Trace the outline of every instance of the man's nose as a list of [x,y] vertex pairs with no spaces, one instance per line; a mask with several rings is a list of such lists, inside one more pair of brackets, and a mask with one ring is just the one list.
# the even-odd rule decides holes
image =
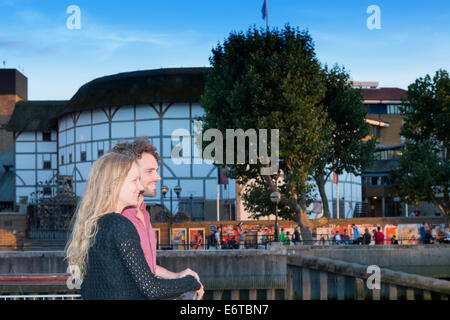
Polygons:
[[156,181],[160,181],[161,179],[160,175],[157,173],[156,174]]

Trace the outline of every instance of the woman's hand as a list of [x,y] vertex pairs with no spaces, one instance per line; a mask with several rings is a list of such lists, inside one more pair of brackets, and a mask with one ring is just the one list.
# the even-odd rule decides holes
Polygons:
[[204,293],[204,288],[202,284],[201,283],[201,288],[197,291],[196,292],[196,300],[202,300]]

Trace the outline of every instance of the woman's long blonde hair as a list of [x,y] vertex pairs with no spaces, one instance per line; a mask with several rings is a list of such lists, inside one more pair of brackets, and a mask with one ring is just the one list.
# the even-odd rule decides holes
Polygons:
[[132,157],[114,152],[109,152],[98,159],[93,165],[90,171],[86,188],[83,198],[79,203],[72,219],[72,231],[71,236],[65,248],[67,261],[69,266],[79,266],[81,273],[81,280],[82,280],[86,269],[88,249],[92,245],[97,233],[99,219],[105,215],[116,211],[117,203],[121,186],[131,167],[134,160]]

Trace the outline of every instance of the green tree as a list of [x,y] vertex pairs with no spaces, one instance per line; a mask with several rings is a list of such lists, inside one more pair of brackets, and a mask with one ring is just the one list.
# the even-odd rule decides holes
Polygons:
[[[326,92],[320,64],[315,56],[313,40],[307,32],[286,26],[281,30],[266,30],[249,29],[246,34],[241,32],[231,33],[225,41],[212,50],[210,61],[212,68],[207,76],[204,93],[200,103],[205,110],[202,132],[214,127],[222,132],[225,140],[226,129],[268,129],[279,129],[279,171],[271,175],[261,175],[261,168],[270,166],[270,164],[236,164],[227,164],[229,177],[234,178],[241,186],[250,181],[250,187],[243,192],[244,207],[256,215],[274,214],[275,206],[270,201],[269,196],[271,192],[278,190],[282,195],[279,205],[280,215],[298,222],[302,229],[302,233],[305,239],[311,239],[311,230],[323,221],[310,221],[305,211],[311,190],[310,180],[314,172],[317,159],[328,146],[332,126],[327,121],[326,113],[320,104]],[[277,181],[283,176],[284,185],[277,185]],[[268,143],[268,154],[272,153],[270,141]],[[245,148],[245,153],[248,160],[249,148]]]
[[334,124],[334,129],[329,138],[330,142],[321,155],[317,160],[314,176],[322,201],[324,214],[328,219],[330,215],[327,196],[325,190],[325,184],[331,173],[335,172],[342,175],[343,171],[357,175],[360,175],[363,169],[371,164],[372,160],[372,155],[375,145],[375,141],[371,139],[367,141],[362,140],[370,134],[370,126],[364,121],[367,111],[362,102],[362,97],[360,89],[352,88],[349,75],[343,67],[335,66],[329,70],[325,65],[324,71],[325,75],[326,91],[325,95],[320,104],[324,106],[328,116],[328,122]]
[[404,123],[401,134],[406,137],[406,143],[397,169],[391,172],[391,179],[398,194],[410,202],[426,201],[434,203],[440,210],[444,216],[449,216],[450,212],[449,190],[450,176],[449,146],[450,140],[450,84],[449,75],[446,70],[438,70],[433,78],[428,75],[418,79],[408,87],[407,100],[401,110],[405,115]]

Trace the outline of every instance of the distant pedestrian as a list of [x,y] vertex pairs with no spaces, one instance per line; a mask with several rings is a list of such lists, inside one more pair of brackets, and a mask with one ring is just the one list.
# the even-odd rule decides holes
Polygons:
[[282,244],[284,244],[285,240],[285,237],[284,228],[281,228],[280,237],[280,239],[279,239]]
[[335,234],[334,239],[333,239],[335,244],[341,244],[342,240],[341,235],[340,236],[339,231],[336,231]]
[[222,241],[221,233],[222,229],[220,226],[215,233],[215,238],[216,248],[219,249],[221,248],[222,243],[221,239]]
[[356,224],[352,224],[353,236],[353,244],[359,244],[360,242],[360,233],[358,229],[355,225]]
[[343,244],[347,244],[346,245],[350,243],[350,238],[347,232],[347,229],[344,230],[344,235],[342,236],[342,240]]
[[283,244],[286,245],[290,245],[291,241],[290,240],[290,232],[286,232],[286,235],[285,240]]
[[242,230],[242,223],[241,221],[238,225],[239,237],[239,249],[241,245],[241,244],[245,246],[245,235]]
[[446,244],[450,243],[450,228],[446,228],[445,231],[445,235],[442,242],[444,243],[448,243]]
[[381,229],[379,226],[377,229],[377,233],[376,231],[374,235],[375,243],[376,245],[380,245],[384,244],[384,235],[381,231]]
[[365,232],[363,236],[363,244],[365,245],[369,245],[371,242],[371,236],[368,229],[366,227]]
[[427,230],[428,229],[427,224],[425,221],[422,226],[421,226],[419,230],[421,241],[423,244],[423,240],[424,241]]
[[300,246],[301,242],[300,233],[300,226],[297,226],[295,229],[293,236],[293,240],[294,246]]
[[432,235],[430,230],[427,230],[423,239],[423,244],[432,244],[432,240],[434,240],[433,236]]

